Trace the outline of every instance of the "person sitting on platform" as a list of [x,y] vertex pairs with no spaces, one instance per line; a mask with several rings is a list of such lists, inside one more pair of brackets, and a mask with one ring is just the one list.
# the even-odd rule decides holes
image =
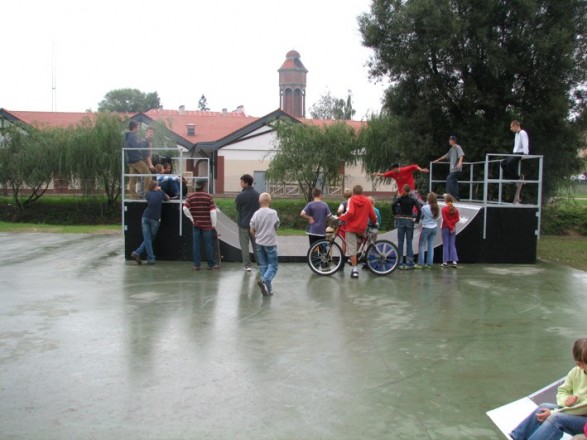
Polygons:
[[179,176],[172,174],[172,164],[166,161],[163,165],[163,174],[158,176],[158,182],[163,191],[167,194],[170,198],[175,199],[179,198],[180,192],[180,185],[184,186],[181,188],[184,195],[187,195],[187,183],[185,178],[180,178]]
[[536,440],[559,439],[566,433],[572,435],[584,433],[584,428],[587,421],[587,337],[575,341],[572,351],[576,365],[567,375],[562,385],[558,387],[556,398],[557,404],[545,403],[540,405],[509,434],[513,440]]

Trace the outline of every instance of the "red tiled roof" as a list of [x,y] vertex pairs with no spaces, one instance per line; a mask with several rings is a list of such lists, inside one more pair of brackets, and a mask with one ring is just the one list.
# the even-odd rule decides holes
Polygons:
[[[255,121],[260,118],[248,116],[244,113],[240,112],[230,112],[188,111],[156,109],[144,113],[149,117],[160,122],[165,124],[169,129],[178,135],[194,143],[215,141],[224,137],[238,130]],[[187,130],[188,125],[195,125],[195,135],[188,137]]]
[[357,132],[362,128],[367,126],[369,124],[365,121],[343,120],[339,120],[325,119],[326,120],[319,119],[309,119],[299,118],[297,119],[305,125],[312,125],[319,126],[332,125],[336,123],[344,122],[346,124],[350,126]]
[[[155,109],[144,113],[147,117],[165,124],[168,128],[179,136],[193,143],[217,141],[258,120],[260,118],[248,116],[243,112],[226,112],[190,111]],[[12,111],[2,109],[4,111],[25,123],[38,128],[51,127],[65,127],[77,125],[85,118],[95,119],[97,113],[85,112],[71,113],[58,112]],[[305,125],[315,125],[319,126],[330,125],[340,121],[333,120],[297,119]],[[349,120],[344,122],[353,127],[356,131],[365,126],[366,122]],[[187,131],[188,124],[195,126],[195,135],[188,136]],[[127,119],[135,114],[126,114]]]
[[24,111],[9,111],[5,109],[3,110],[21,121],[36,128],[57,127],[65,127],[74,126],[81,122],[85,118],[95,119],[95,113],[87,112],[79,113],[67,112],[46,112]]

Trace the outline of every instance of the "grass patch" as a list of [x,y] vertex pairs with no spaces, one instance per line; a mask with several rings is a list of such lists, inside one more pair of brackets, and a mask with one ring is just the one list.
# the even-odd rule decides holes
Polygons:
[[577,236],[562,236],[542,235],[538,241],[537,252],[538,258],[546,261],[553,262],[569,266],[580,270],[587,271],[587,261],[585,257],[585,249],[587,249],[587,237]]
[[121,224],[111,225],[57,225],[28,223],[22,223],[4,222],[0,221],[0,232],[40,232],[63,233],[81,233],[104,234],[112,234],[121,233]]

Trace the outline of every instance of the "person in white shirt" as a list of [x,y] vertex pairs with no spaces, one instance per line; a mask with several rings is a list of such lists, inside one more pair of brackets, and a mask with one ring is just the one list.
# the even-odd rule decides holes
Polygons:
[[517,156],[511,156],[501,161],[501,167],[503,171],[503,179],[519,180],[524,178],[519,173],[519,164],[523,155],[529,155],[529,138],[527,132],[521,128],[520,122],[516,120],[512,120],[510,127],[511,131],[515,133],[513,153]]

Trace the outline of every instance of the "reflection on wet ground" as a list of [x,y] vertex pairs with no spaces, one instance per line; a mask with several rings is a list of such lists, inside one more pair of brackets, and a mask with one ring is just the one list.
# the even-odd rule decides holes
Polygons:
[[0,437],[4,438],[245,439],[356,439],[361,438],[498,439],[502,437],[484,412],[526,395],[565,375],[573,365],[570,348],[574,339],[586,336],[587,282],[586,273],[544,263],[526,266],[470,265],[459,268],[398,272],[383,278],[362,271],[359,280],[351,280],[348,273],[325,277],[314,275],[305,264],[281,264],[274,285],[275,295],[269,298],[261,296],[253,274],[243,272],[240,264],[224,264],[220,272],[192,272],[189,262],[162,262],[152,267],[124,261],[122,239],[118,236],[39,234],[0,234],[0,311]]

